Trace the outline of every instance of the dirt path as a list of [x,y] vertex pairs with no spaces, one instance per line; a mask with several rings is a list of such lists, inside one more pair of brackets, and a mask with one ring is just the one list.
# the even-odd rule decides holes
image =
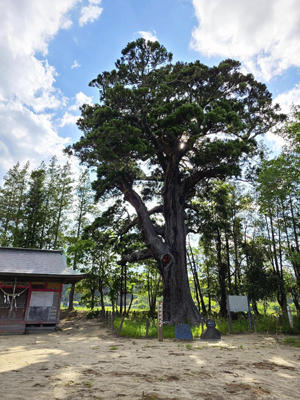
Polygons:
[[190,345],[172,340],[161,342],[154,340],[113,338],[106,329],[93,320],[65,320],[62,324],[62,331],[45,334],[34,334],[18,336],[0,336],[0,378],[1,400],[61,400],[93,399],[156,400],[185,400],[270,399],[300,399],[300,349],[281,345],[274,336],[252,335],[240,335],[224,336],[220,343],[208,343],[197,340]]

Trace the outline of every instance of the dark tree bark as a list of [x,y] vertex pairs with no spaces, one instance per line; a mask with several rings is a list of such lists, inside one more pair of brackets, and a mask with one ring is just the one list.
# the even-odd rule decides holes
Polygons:
[[105,308],[104,299],[103,286],[103,282],[101,278],[100,277],[98,283],[99,281],[98,287],[100,296],[101,312],[103,319],[105,315]]
[[257,307],[257,302],[254,300],[252,300],[252,307],[254,312],[256,316],[259,316],[260,314]]
[[300,298],[298,290],[298,289],[297,285],[296,287],[293,287],[291,291],[292,296],[297,312],[298,316],[300,313]]
[[121,316],[123,312],[123,292],[124,274],[124,263],[122,263],[121,266],[120,283],[119,303],[120,311]]
[[[277,291],[277,300],[279,304],[284,315],[287,315],[287,300],[285,287],[283,275],[282,266],[278,260],[278,259],[275,236],[273,218],[270,212],[269,218],[270,220],[270,227],[272,243],[273,255],[274,264],[275,268],[275,272],[278,278]],[[279,252],[280,254],[280,250],[279,248]]]
[[73,311],[74,309],[74,299],[75,287],[75,283],[73,283],[72,282],[71,287],[69,294],[69,302],[68,309],[69,311]]
[[227,277],[229,293],[232,294],[231,276],[230,253],[229,239],[229,235],[226,229],[225,230],[225,235],[226,253],[227,273]]
[[125,263],[124,268],[124,291],[123,289],[124,295],[124,303],[123,301],[124,307],[124,315],[126,315],[127,301],[127,266]]
[[211,314],[211,284],[210,269],[208,265],[207,267],[207,283],[208,299],[208,313]]
[[[202,309],[202,313],[205,317],[207,314],[206,305],[205,305],[203,296],[199,280],[198,275],[196,264],[193,252],[191,246],[189,245],[190,252],[191,256],[191,259],[189,260],[193,276],[195,288],[197,302],[200,313]],[[200,307],[200,303],[201,301],[201,305]],[[189,255],[188,256],[190,259]]]
[[139,218],[145,242],[152,255],[156,260],[162,277],[164,304],[164,320],[166,323],[175,324],[186,321],[192,324],[198,324],[202,319],[200,314],[192,299],[188,279],[186,256],[186,235],[184,203],[185,197],[183,193],[183,185],[180,185],[171,175],[178,172],[178,168],[170,169],[169,174],[166,174],[166,179],[170,180],[169,184],[164,186],[169,190],[166,190],[164,194],[164,215],[166,223],[165,226],[164,241],[159,237],[150,218],[145,205],[140,196],[129,186],[122,190],[125,194],[125,198],[135,208]]
[[217,258],[218,268],[218,275],[220,290],[220,314],[222,317],[226,317],[227,313],[227,303],[226,282],[226,276],[227,266],[222,261],[222,255],[221,250],[222,248],[221,235],[218,228],[217,232],[218,232],[216,243]]
[[147,277],[147,290],[148,294],[149,310],[149,317],[151,318],[155,318],[156,316],[156,302],[160,281],[161,280],[155,279],[157,280],[152,280],[150,276],[150,272],[148,272]]

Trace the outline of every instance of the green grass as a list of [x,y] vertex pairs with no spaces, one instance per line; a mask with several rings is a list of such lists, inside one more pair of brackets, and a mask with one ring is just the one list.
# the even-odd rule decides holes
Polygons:
[[[286,321],[281,322],[273,316],[261,316],[255,318],[256,333],[279,334],[295,334],[300,333],[300,317],[294,316],[294,328],[290,327],[288,322]],[[120,336],[136,338],[141,338],[146,336],[146,319],[137,314],[135,319],[131,318],[125,318]],[[237,320],[232,321],[232,334],[238,334],[249,332],[248,319],[240,316]],[[224,335],[228,333],[228,324],[226,319],[215,319],[217,329]],[[175,338],[175,331],[174,326],[166,325],[163,328],[163,338]],[[158,336],[156,320],[151,320],[148,333],[148,337],[154,338]],[[194,338],[198,338],[202,335],[201,326],[196,326],[191,328],[192,332]],[[117,332],[121,322],[121,318],[115,318],[114,325]]]
[[[300,317],[293,313],[294,319],[294,328],[290,328],[288,321],[283,321],[278,319],[278,314],[273,311],[276,307],[276,302],[268,304],[266,316],[262,312],[262,304],[259,304],[259,310],[262,314],[258,317],[255,317],[255,325],[257,333],[276,334],[300,334]],[[120,336],[136,338],[141,338],[146,336],[146,323],[148,316],[148,310],[131,310],[129,318],[125,318]],[[240,317],[232,322],[232,334],[238,334],[249,332],[248,319],[242,316],[238,316]],[[217,328],[223,336],[228,333],[228,325],[227,320],[223,318],[213,317],[216,323]],[[96,307],[93,311],[85,307],[76,308],[79,313],[82,311],[83,313],[87,312],[87,318],[94,318],[101,317],[100,307]],[[175,339],[175,333],[174,326],[164,325],[163,330],[164,338]],[[153,338],[157,337],[157,320],[151,320],[148,333],[148,337]],[[192,327],[192,333],[194,338],[198,338],[202,335],[201,326]],[[114,325],[117,332],[121,322],[121,317],[115,317]],[[106,311],[111,311],[111,307],[106,307]]]
[[[121,336],[128,337],[137,338],[141,338],[146,336],[146,319],[139,319],[141,318],[134,319],[130,318],[126,318],[123,323],[121,332]],[[163,337],[168,338],[175,339],[175,331],[174,326],[170,325],[164,325],[163,328]],[[157,324],[156,320],[151,320],[148,332],[148,337],[154,338],[158,336]],[[199,338],[202,332],[201,330],[201,326],[196,326],[191,328],[192,332],[194,338],[198,337]],[[117,317],[119,318],[115,318],[114,323],[115,330],[118,331],[121,322],[121,318]]]
[[[281,334],[295,334],[300,333],[300,317],[294,316],[294,328],[291,328],[288,321],[282,321],[278,319],[275,315],[262,315],[254,319],[257,334],[258,333]],[[245,333],[249,331],[249,327],[248,318],[240,317],[236,320],[232,321],[232,333],[234,334]],[[223,319],[217,319],[216,321],[218,330],[219,329],[222,334],[228,334],[228,325],[227,320]],[[252,325],[252,331],[254,328]]]
[[300,349],[300,337],[288,337],[283,339],[283,344],[290,345],[288,346],[299,347]]

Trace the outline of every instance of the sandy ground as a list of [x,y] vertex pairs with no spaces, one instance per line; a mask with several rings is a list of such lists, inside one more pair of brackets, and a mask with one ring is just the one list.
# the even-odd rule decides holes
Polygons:
[[159,342],[155,339],[129,339],[113,337],[107,329],[94,320],[72,319],[62,320],[61,331],[50,333],[8,336],[0,336],[0,400],[17,400],[31,399],[35,400],[54,399],[75,400],[79,399],[170,400],[202,399],[206,400],[249,399],[300,399],[300,349],[280,344],[281,340],[273,336],[257,335],[239,335],[223,336],[222,341],[215,343],[208,343],[197,339],[190,344],[173,340],[166,340]]

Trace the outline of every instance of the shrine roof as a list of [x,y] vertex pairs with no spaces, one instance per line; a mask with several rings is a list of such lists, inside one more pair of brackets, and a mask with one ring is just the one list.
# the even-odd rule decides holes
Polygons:
[[69,282],[75,282],[83,279],[85,275],[68,267],[66,262],[66,258],[62,251],[63,250],[50,250],[32,249],[16,248],[0,247],[0,276],[22,276],[22,277],[57,278],[66,283]]

